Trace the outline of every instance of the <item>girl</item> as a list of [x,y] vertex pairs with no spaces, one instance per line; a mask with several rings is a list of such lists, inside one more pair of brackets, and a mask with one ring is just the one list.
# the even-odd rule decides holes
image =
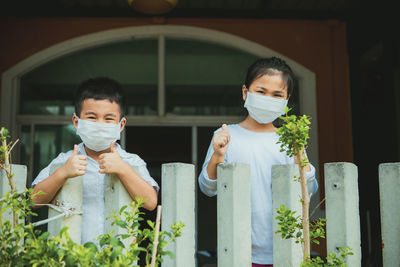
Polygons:
[[[248,115],[240,124],[224,125],[215,132],[199,177],[199,185],[202,192],[208,196],[213,196],[217,194],[217,164],[227,162],[240,162],[249,164],[251,176],[252,240],[252,257],[253,267],[265,266],[272,266],[273,260],[272,243],[273,245],[272,215],[271,166],[281,164],[294,164],[295,160],[287,156],[285,152],[280,152],[280,147],[277,143],[279,137],[276,133],[277,128],[271,123],[283,114],[289,98],[293,91],[294,83],[294,76],[290,67],[282,60],[275,57],[256,60],[248,69],[245,83],[242,87],[244,106],[248,111]],[[318,188],[314,167],[310,164],[306,167],[309,193],[314,194]]]

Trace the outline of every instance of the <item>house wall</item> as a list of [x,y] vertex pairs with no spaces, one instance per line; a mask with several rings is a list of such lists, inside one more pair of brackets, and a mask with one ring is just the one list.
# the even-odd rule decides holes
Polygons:
[[316,74],[318,115],[319,155],[320,169],[322,173],[324,162],[347,161],[353,161],[350,98],[350,94],[346,32],[346,24],[336,20],[278,20],[256,19],[214,19],[192,18],[142,18],[138,19],[120,18],[9,18],[0,20],[0,34],[2,41],[0,45],[0,74],[22,60],[42,50],[60,42],[76,37],[100,31],[124,27],[161,24],[194,26],[227,32],[260,44],[276,51],[298,62]]

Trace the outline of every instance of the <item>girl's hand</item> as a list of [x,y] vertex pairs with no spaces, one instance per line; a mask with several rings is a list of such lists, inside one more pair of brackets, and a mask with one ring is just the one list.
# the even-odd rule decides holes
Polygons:
[[215,155],[221,157],[225,157],[229,143],[230,139],[230,136],[227,125],[225,124],[222,125],[222,130],[216,133],[213,138],[213,144],[212,142],[214,153]]
[[78,146],[74,144],[74,150],[70,157],[68,159],[63,166],[64,176],[66,178],[70,178],[84,175],[86,171],[86,164],[87,166],[86,156],[78,154]]

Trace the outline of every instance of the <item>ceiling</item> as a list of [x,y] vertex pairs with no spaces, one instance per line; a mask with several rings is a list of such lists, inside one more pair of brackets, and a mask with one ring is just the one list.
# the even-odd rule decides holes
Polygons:
[[[350,14],[354,14],[359,8],[361,4],[365,7],[367,1],[355,0],[179,0],[177,7],[171,12],[165,15],[169,17],[243,17],[266,18],[306,18],[315,19],[338,18],[346,18]],[[61,16],[66,17],[144,17],[149,16],[133,11],[129,6],[126,0],[16,0],[2,1],[0,4],[0,17],[57,17]]]

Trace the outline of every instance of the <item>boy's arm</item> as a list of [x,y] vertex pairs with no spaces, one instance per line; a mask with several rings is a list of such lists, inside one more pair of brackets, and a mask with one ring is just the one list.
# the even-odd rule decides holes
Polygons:
[[34,188],[34,194],[41,191],[45,193],[37,195],[32,199],[35,204],[47,204],[53,199],[55,195],[64,184],[68,178],[75,177],[83,175],[86,171],[86,167],[87,163],[86,160],[86,156],[82,155],[78,155],[78,146],[75,144],[73,152],[63,166],[58,169],[45,179],[37,184]]
[[[61,167],[52,174],[42,181],[37,184],[34,188],[34,193],[40,192],[40,191],[45,193],[43,194],[39,194],[37,195],[32,199],[35,204],[46,204],[50,202],[58,191],[63,185],[67,179],[63,173],[62,168],[63,167]],[[34,206],[36,208],[41,206]]]
[[136,197],[139,197],[146,200],[143,207],[148,210],[153,210],[156,208],[158,199],[156,190],[146,181],[133,169],[127,163],[122,160],[117,151],[115,147],[115,141],[111,145],[111,153],[104,153],[99,156],[100,173],[110,174],[114,174],[118,175],[121,181],[133,199]]

